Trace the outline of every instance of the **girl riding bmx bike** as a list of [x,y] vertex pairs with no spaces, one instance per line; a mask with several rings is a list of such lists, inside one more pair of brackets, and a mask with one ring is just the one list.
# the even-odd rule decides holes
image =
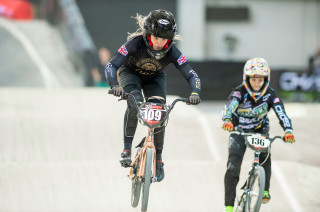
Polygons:
[[[270,109],[273,108],[280,122],[280,124],[285,132],[284,137],[284,142],[289,143],[294,143],[295,139],[293,135],[293,131],[291,121],[286,114],[283,103],[272,88],[269,87],[270,77],[270,69],[267,61],[262,58],[254,58],[247,61],[244,67],[243,76],[243,83],[232,91],[224,108],[222,118],[223,122],[223,129],[232,132],[235,126],[246,132],[260,133],[261,134],[268,135],[269,129],[269,120],[267,115]],[[229,138],[228,155],[227,169],[224,180],[225,186],[225,212],[232,212],[236,195],[236,187],[238,183],[241,166],[246,147],[245,140],[243,135],[231,134]],[[265,185],[263,199],[263,203],[268,203],[271,197],[269,192],[271,172],[271,155],[263,152],[259,156],[260,161],[266,160],[262,166],[265,171]]]

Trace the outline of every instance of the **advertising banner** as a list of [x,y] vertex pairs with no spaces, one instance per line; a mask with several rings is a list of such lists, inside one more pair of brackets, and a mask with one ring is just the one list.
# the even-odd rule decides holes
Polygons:
[[5,18],[24,20],[29,20],[33,19],[33,12],[32,5],[29,1],[23,0],[0,0],[0,16],[7,17]]

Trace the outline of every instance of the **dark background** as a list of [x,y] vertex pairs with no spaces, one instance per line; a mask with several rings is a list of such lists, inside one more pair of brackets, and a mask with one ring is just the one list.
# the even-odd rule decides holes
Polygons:
[[[97,48],[104,46],[110,50],[112,55],[116,52],[121,45],[126,42],[128,33],[135,32],[139,27],[135,19],[131,18],[136,16],[137,12],[145,17],[151,11],[157,9],[164,9],[170,11],[176,16],[176,0],[164,0],[160,1],[154,0],[78,0],[76,1],[79,12],[77,12],[72,1],[64,0],[42,0],[44,9],[39,9],[48,22],[58,27],[66,41],[66,45],[70,47],[70,55],[76,55],[72,57],[76,64],[84,63],[87,68],[87,73],[83,76],[88,79],[90,69],[97,56]],[[234,88],[242,83],[243,67],[246,61],[218,61],[214,60],[197,62],[189,60],[193,68],[198,74],[201,80],[202,88],[201,98],[204,100],[226,100],[230,93]],[[188,83],[173,65],[169,65],[166,70],[167,76],[167,93],[173,95],[177,95],[185,97],[190,95],[190,89]],[[279,81],[281,73],[288,71],[293,71],[304,72],[304,70],[274,70],[271,63],[271,79],[270,86],[277,90],[280,86]],[[301,98],[299,87],[298,90],[292,91],[290,99],[288,93],[281,93],[281,96],[291,100],[305,101],[305,97]],[[83,16],[84,23],[79,22]],[[188,11],[191,16],[193,11]],[[179,34],[179,23],[177,23]],[[310,97],[311,101],[315,97]]]
[[[128,33],[136,31],[139,27],[136,23],[135,19],[130,18],[138,13],[144,16],[154,9],[164,9],[170,11],[176,16],[176,1],[170,0],[154,1],[156,0],[123,0],[119,1],[111,0],[94,0],[90,1],[84,0],[77,0],[79,8],[85,20],[85,24],[98,49],[101,46],[106,46],[114,54],[121,45],[126,42]],[[202,92],[201,97],[208,100],[215,99],[226,99],[233,87],[242,83],[242,71],[244,62],[232,62],[214,61],[196,62],[190,61],[193,68],[198,74],[201,80],[202,86]],[[169,65],[166,70],[167,76],[167,90],[168,94],[186,96],[190,95],[190,89],[187,82],[180,73],[173,65]],[[179,22],[177,25],[179,34]]]
[[176,1],[174,0],[120,0],[78,0],[76,1],[83,16],[84,17],[86,26],[90,33],[97,48],[101,46],[106,46],[113,53],[115,53],[121,45],[125,43],[127,39],[128,32],[135,32],[139,27],[135,19],[131,18],[136,16],[137,12],[138,13],[144,16],[148,15],[150,11],[157,9],[164,9],[170,11],[176,16]]

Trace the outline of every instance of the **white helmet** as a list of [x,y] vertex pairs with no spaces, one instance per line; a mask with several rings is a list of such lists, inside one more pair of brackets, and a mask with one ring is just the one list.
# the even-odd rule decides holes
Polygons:
[[[244,67],[243,74],[243,83],[250,96],[256,101],[258,101],[266,92],[268,88],[270,81],[270,69],[268,64],[266,60],[265,59],[256,57],[256,58],[249,59],[246,63]],[[253,90],[249,82],[249,78],[251,78],[252,77],[261,78],[265,78],[264,83],[260,90],[260,91],[257,92]]]

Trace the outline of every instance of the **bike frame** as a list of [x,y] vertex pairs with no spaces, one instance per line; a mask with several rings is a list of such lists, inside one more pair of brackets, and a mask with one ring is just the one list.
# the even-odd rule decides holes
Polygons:
[[[141,180],[144,176],[145,171],[145,167],[146,153],[148,148],[151,148],[153,151],[153,155],[155,159],[156,155],[156,152],[154,144],[154,128],[148,128],[148,133],[146,137],[142,147],[139,153],[135,158],[131,165],[130,171],[129,174],[129,179],[131,179],[135,176],[133,172],[133,167],[137,162],[139,159],[139,164],[137,172],[137,177]],[[153,171],[154,169],[153,176],[153,182],[155,182],[156,170],[156,160],[153,160]]]
[[[241,196],[240,200],[236,209],[236,212],[238,211],[238,208],[241,204],[242,201],[245,201],[242,203],[246,203],[244,202],[248,200],[245,197],[250,194],[250,180],[255,172],[256,167],[260,165],[259,158],[260,152],[255,152],[254,155],[254,159],[252,163],[251,169],[249,171],[248,176],[243,186],[240,188],[244,190],[244,191]],[[267,160],[268,156],[266,159]]]

